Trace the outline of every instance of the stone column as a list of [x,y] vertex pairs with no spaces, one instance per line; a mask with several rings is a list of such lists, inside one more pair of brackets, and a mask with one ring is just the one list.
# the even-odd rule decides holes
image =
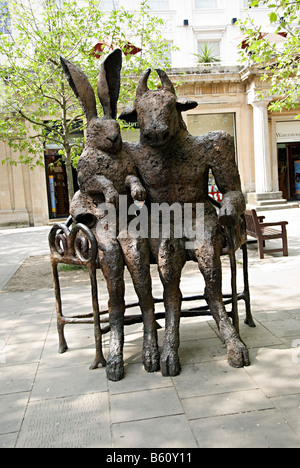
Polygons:
[[256,193],[265,193],[272,192],[273,189],[271,167],[271,159],[270,144],[268,124],[268,110],[269,100],[254,100],[250,103],[253,107],[254,138],[255,173],[256,187]]
[[255,193],[248,193],[248,204],[263,209],[267,209],[277,207],[282,207],[288,202],[282,199],[282,192],[275,192],[273,186],[272,169],[270,140],[268,118],[268,106],[271,100],[272,99],[259,99],[255,88],[255,84],[253,83],[248,95],[248,102],[253,108],[253,126],[255,170]]

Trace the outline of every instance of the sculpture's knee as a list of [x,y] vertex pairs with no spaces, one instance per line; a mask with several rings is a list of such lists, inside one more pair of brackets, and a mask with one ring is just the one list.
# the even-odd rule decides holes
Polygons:
[[186,252],[182,241],[178,239],[170,239],[162,241],[160,246],[158,258],[158,265],[160,273],[163,279],[164,283],[173,283],[181,277],[181,273],[186,261]]

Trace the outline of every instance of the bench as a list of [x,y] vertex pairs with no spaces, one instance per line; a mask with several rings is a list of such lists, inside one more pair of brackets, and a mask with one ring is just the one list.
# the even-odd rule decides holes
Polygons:
[[[264,260],[264,254],[268,252],[269,253],[282,252],[284,256],[288,256],[288,246],[287,231],[286,227],[289,223],[285,221],[273,223],[264,223],[265,216],[257,216],[256,210],[252,209],[253,210],[246,210],[245,215],[246,219],[247,231],[247,235],[256,239],[258,244],[259,258]],[[265,249],[265,241],[274,239],[282,239],[282,248],[278,249]]]

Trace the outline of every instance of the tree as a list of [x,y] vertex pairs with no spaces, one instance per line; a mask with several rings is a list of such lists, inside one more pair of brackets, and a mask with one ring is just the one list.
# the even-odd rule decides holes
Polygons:
[[214,55],[214,53],[213,49],[209,47],[208,43],[204,43],[204,45],[201,49],[200,53],[196,54],[194,54],[197,58],[197,63],[198,65],[205,64],[209,64],[221,62],[221,60]]
[[[270,110],[275,111],[281,111],[286,108],[288,109],[295,108],[300,104],[298,102],[300,95],[300,1],[282,0],[266,0],[260,1],[256,0],[251,2],[251,7],[256,8],[260,6],[264,6],[270,9],[269,17],[270,23],[274,28],[274,33],[282,37],[282,41],[280,44],[272,42],[269,35],[263,30],[262,26],[256,25],[253,19],[249,17],[244,23],[240,22],[240,26],[244,34],[247,35],[247,46],[245,50],[241,52],[243,62],[249,66],[255,66],[259,68],[263,71],[262,80],[270,82],[269,95],[274,97],[274,101],[270,104]],[[300,119],[300,115],[296,118]]]
[[61,160],[66,164],[69,199],[73,197],[72,159],[81,152],[83,141],[74,140],[74,135],[85,128],[85,118],[77,101],[64,76],[60,61],[61,55],[79,66],[87,75],[95,89],[101,58],[116,47],[121,47],[125,54],[124,77],[120,100],[124,103],[133,98],[136,85],[136,74],[142,69],[154,65],[169,66],[168,55],[168,44],[161,35],[163,22],[150,14],[147,0],[141,1],[139,12],[128,12],[123,8],[114,9],[109,12],[102,10],[103,0],[10,0],[9,7],[7,2],[1,2],[0,17],[0,87],[1,92],[0,139],[7,142],[15,150],[19,150],[21,154],[17,162],[9,160],[1,161],[13,164],[21,163],[28,164],[31,168],[44,163],[43,153],[45,142],[55,142],[60,149]]

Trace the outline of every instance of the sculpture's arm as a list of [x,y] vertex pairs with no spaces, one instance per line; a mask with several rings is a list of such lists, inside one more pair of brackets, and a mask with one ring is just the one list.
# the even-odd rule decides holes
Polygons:
[[131,195],[134,201],[145,201],[147,196],[146,191],[139,178],[134,175],[128,175],[126,178],[126,187],[130,188]]
[[219,214],[221,224],[228,227],[232,227],[238,223],[240,217],[246,209],[245,199],[241,189],[241,182],[235,158],[235,151],[234,140],[230,135],[223,132],[215,132],[217,133],[210,134],[213,141],[213,147],[209,152],[209,159],[208,163],[211,168],[218,187],[223,195],[223,200],[221,204],[221,208]]
[[104,176],[100,175],[95,175],[86,181],[85,180],[85,184],[82,184],[81,178],[79,173],[78,178],[80,189],[82,190],[92,197],[95,194],[103,193],[104,197],[107,204],[112,204],[117,206],[119,202],[119,195],[114,186],[113,183]]

